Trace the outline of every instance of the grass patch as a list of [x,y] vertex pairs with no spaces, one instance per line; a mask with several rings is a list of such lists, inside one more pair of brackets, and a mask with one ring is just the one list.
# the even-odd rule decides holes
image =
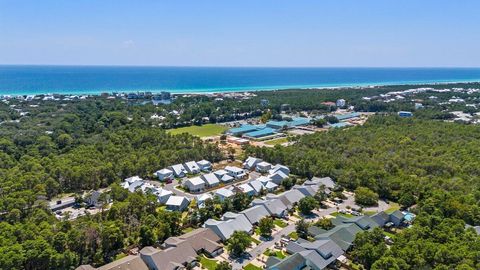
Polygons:
[[400,209],[400,205],[398,203],[390,202],[390,208],[385,211],[387,214],[391,214],[391,213],[395,212],[395,211]]
[[369,216],[371,216],[377,213],[376,211],[364,211],[363,214]]
[[248,264],[242,269],[247,270],[263,270],[263,269],[250,263]]
[[289,239],[296,240],[299,238],[297,232],[294,231],[290,233],[287,235],[291,238]]
[[276,251],[274,250],[268,249],[263,252],[263,255],[268,256],[272,256],[276,257],[280,259],[284,259],[287,255],[282,251],[280,250]]
[[383,232],[384,234],[385,235],[391,238],[392,239],[396,236],[394,234],[390,232],[385,231]]
[[202,137],[207,137],[220,135],[225,131],[227,130],[227,127],[221,125],[213,124],[204,124],[206,125],[198,126],[192,126],[173,129],[171,129],[167,130],[167,132],[173,135],[179,135],[177,134],[187,133],[195,136]]
[[261,243],[261,241],[256,239],[252,237],[250,237],[252,242],[253,242],[257,245]]
[[343,213],[335,212],[329,215],[333,216],[336,217],[336,216],[340,216],[348,218],[350,218],[354,217],[354,215],[346,213],[345,214]]
[[121,259],[128,256],[126,255],[128,254],[122,253],[120,253],[116,255],[114,261],[117,260]]
[[282,137],[284,138],[272,139],[274,140],[265,141],[264,143],[268,145],[275,145],[282,144],[288,142],[288,141],[287,137]]
[[275,225],[281,228],[284,228],[288,226],[288,224],[284,221],[279,219],[275,219],[273,222],[274,224]]
[[194,230],[194,228],[192,227],[186,227],[188,228],[184,228],[182,231],[184,234],[190,232]]
[[217,260],[209,259],[202,255],[203,256],[199,256],[201,266],[203,267],[201,268],[206,268],[208,270],[216,270]]

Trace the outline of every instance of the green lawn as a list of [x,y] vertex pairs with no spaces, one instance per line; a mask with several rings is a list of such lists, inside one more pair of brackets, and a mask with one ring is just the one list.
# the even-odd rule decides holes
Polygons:
[[269,145],[273,145],[282,144],[288,142],[288,139],[285,137],[282,138],[274,139],[273,140],[265,141],[265,144]]
[[267,256],[274,256],[280,259],[284,259],[286,256],[286,254],[282,251],[278,250],[276,251],[269,249],[266,250],[262,253]]
[[351,218],[355,216],[347,213],[345,214],[343,213],[335,212],[329,215],[336,217],[337,216],[342,216],[347,218]]
[[181,134],[184,133],[188,133],[195,136],[203,137],[207,137],[220,135],[225,131],[227,130],[227,127],[221,125],[213,124],[204,124],[206,125],[198,126],[192,126],[173,129],[171,129],[167,130],[167,132],[173,135]]
[[390,208],[385,211],[388,214],[390,214],[394,212],[395,211],[400,209],[400,205],[398,203],[390,202]]
[[272,222],[277,226],[283,228],[287,227],[289,225],[286,222],[280,219],[276,219]]
[[217,264],[217,260],[215,260],[209,259],[202,255],[203,256],[199,256],[200,260],[200,265],[201,263],[202,268],[204,268],[208,270],[215,270]]
[[242,269],[247,270],[263,270],[263,269],[254,265],[250,263],[248,264]]
[[390,232],[385,231],[383,232],[384,234],[385,235],[393,239],[395,236],[394,234]]
[[363,214],[369,216],[371,216],[377,213],[376,211],[364,211]]
[[297,232],[294,231],[289,234],[287,235],[293,240],[297,240],[299,238]]

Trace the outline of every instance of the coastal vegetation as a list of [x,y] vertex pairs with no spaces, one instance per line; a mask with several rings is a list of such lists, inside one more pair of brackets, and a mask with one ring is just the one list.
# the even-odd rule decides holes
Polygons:
[[[359,239],[353,254],[357,262],[379,269],[392,265],[392,269],[465,269],[479,269],[480,240],[472,229],[465,230],[465,224],[480,226],[480,126],[442,122],[450,117],[443,109],[472,110],[461,104],[440,105],[415,112],[415,118],[405,119],[381,113],[413,108],[410,100],[388,103],[366,102],[361,97],[407,88],[403,85],[367,89],[311,90],[262,91],[250,99],[240,100],[226,98],[222,100],[204,96],[180,97],[167,105],[141,105],[121,99],[111,100],[101,97],[72,101],[39,101],[32,104],[15,100],[0,104],[0,269],[72,269],[81,264],[101,265],[124,255],[129,248],[161,243],[168,237],[180,234],[182,230],[197,226],[209,218],[217,218],[227,211],[241,211],[251,203],[249,196],[239,195],[223,202],[208,200],[205,208],[192,210],[193,214],[184,219],[179,213],[165,211],[152,195],[128,192],[118,185],[124,178],[137,175],[150,180],[153,172],[171,164],[203,159],[218,161],[225,158],[215,144],[204,143],[199,137],[219,134],[224,130],[216,125],[203,125],[263,115],[268,110],[273,120],[283,110],[329,112],[333,108],[321,103],[343,97],[359,110],[382,112],[369,118],[365,125],[298,137],[295,144],[285,147],[248,147],[245,154],[259,157],[271,162],[287,165],[297,177],[284,181],[283,188],[290,189],[299,180],[316,176],[330,176],[344,189],[356,192],[358,203],[368,206],[378,198],[400,203],[393,210],[410,207],[418,216],[413,226],[395,235],[395,242],[390,249],[384,250],[374,234]],[[46,201],[68,195],[78,197],[82,192],[109,187],[113,204],[106,211],[72,220],[58,220],[50,210]],[[292,236],[308,237],[308,223],[300,219]],[[314,201],[306,200],[301,203],[305,215],[318,206]],[[239,236],[236,245],[245,247],[245,237]],[[265,222],[265,236],[271,230],[271,220]],[[438,100],[448,99],[447,95],[438,93]],[[421,98],[429,105],[428,93]],[[261,99],[268,99],[268,105],[261,105]],[[330,227],[327,221],[322,221],[321,227]],[[189,125],[186,129],[165,130]],[[154,115],[166,117],[160,122]],[[283,226],[277,219],[272,224]],[[239,252],[244,248],[236,247]]]

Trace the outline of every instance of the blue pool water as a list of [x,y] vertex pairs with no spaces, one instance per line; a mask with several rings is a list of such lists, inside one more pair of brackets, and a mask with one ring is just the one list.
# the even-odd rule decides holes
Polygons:
[[175,93],[226,92],[231,91],[262,90],[292,88],[296,87],[301,88],[374,85],[420,83],[480,81],[480,68],[239,68],[217,67],[125,67],[97,66],[0,66],[0,95],[15,94],[31,94],[52,93],[75,94],[86,93],[97,94],[102,92],[153,91],[168,91]]

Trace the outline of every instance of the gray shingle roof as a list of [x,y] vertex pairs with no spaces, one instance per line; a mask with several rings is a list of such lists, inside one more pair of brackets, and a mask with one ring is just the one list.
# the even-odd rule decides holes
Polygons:
[[258,223],[261,219],[270,215],[267,209],[262,205],[256,205],[240,212],[240,213],[244,214],[249,221],[252,225]]

